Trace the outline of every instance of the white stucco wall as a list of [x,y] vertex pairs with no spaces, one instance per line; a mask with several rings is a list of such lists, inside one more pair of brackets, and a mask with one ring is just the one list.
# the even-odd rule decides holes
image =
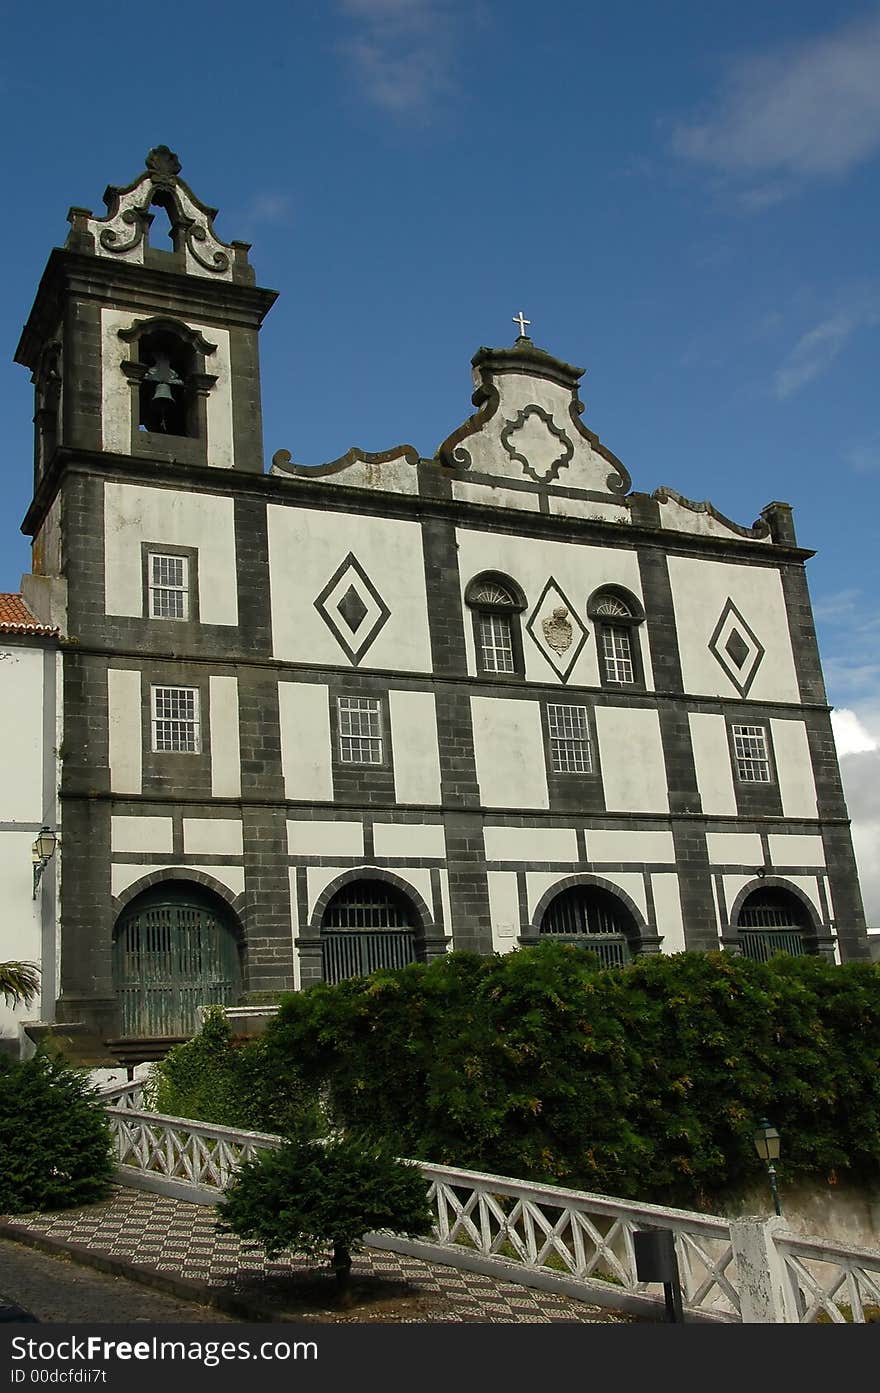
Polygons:
[[817,818],[817,798],[806,726],[803,721],[793,720],[770,719],[771,735],[782,804],[783,815],[793,818]]
[[435,700],[434,693],[390,690],[388,694],[394,767],[395,796],[398,803],[439,805],[441,798],[441,781]]
[[701,695],[735,697],[740,694],[708,646],[729,597],[766,651],[748,692],[748,699],[799,703],[799,695],[780,574],[773,568],[672,555],[668,560],[685,691]]
[[209,682],[211,761],[212,793],[214,797],[239,797],[241,793],[241,767],[239,721],[238,678],[225,676],[210,676]]
[[298,800],[332,801],[333,793],[328,687],[322,684],[279,682],[279,697],[281,756],[286,798]]
[[296,856],[333,856],[362,857],[364,852],[363,829],[360,821],[348,818],[335,820],[287,820],[288,854]]
[[134,670],[118,670],[110,668],[107,673],[108,687],[109,758],[111,788],[113,792],[140,794],[142,786],[142,749],[141,672]]
[[530,808],[548,808],[549,803],[539,702],[534,701],[471,696],[471,704],[476,768],[482,804],[488,807]]
[[43,649],[0,643],[0,730],[3,734],[0,745],[0,821],[41,822],[43,807],[42,771],[43,767]]
[[487,876],[493,950],[497,952],[510,952],[518,946],[518,936],[521,931],[517,879],[516,872],[490,871]]
[[655,910],[657,933],[662,937],[661,952],[668,954],[686,951],[678,874],[672,873],[655,873],[650,877]]
[[790,866],[806,866],[825,867],[825,852],[821,836],[815,835],[783,834],[770,834],[768,838],[771,860],[775,867]]
[[588,829],[586,834],[587,858],[590,863],[674,863],[676,859],[672,833],[665,831],[638,831],[622,829],[614,830]]
[[164,854],[171,854],[173,847],[173,819],[169,817],[148,815],[138,816],[114,815],[111,819],[111,848],[113,852],[130,853],[146,852]]
[[233,498],[175,489],[161,489],[107,480],[104,485],[105,571],[105,608],[108,615],[139,617],[144,615],[143,542],[197,549],[199,619],[202,624],[238,625],[234,511]]
[[492,826],[485,826],[483,835],[487,861],[512,862],[540,862],[577,864],[579,858],[576,832],[572,828]]
[[[468,670],[471,675],[477,674],[471,613],[463,601],[469,582],[483,571],[501,571],[517,583],[526,597],[526,608],[520,616],[526,679],[545,683],[559,680],[556,670],[527,631],[528,619],[552,576],[589,635],[567,680],[571,685],[601,686],[593,620],[587,618],[586,606],[589,596],[603,585],[616,583],[631,591],[641,602],[643,598],[636,552],[626,549],[560,542],[458,528],[456,532]],[[642,624],[633,630],[633,636],[640,644],[646,684],[650,691],[654,685],[648,644]],[[577,644],[580,631],[572,620],[575,631],[572,648]]]
[[243,829],[241,820],[237,818],[183,818],[183,842],[185,855],[239,856],[243,854]]
[[446,854],[445,833],[443,825],[419,823],[373,822],[374,851],[377,857],[393,857],[421,859],[444,859]]
[[[271,504],[267,509],[274,656],[286,660],[349,666],[351,661],[314,604],[350,552],[355,556],[391,614],[362,660],[365,665],[399,671],[430,672],[431,665],[421,528],[416,522]],[[362,621],[364,634],[370,627],[370,615]]]
[[707,852],[710,865],[744,865],[756,868],[763,866],[764,858],[760,835],[751,833],[710,833],[706,833]]
[[698,786],[703,812],[710,815],[737,816],[737,806],[729,750],[725,718],[720,715],[693,712],[688,715]]
[[598,706],[595,712],[606,806],[609,811],[668,812],[668,794],[658,712],[654,710]]

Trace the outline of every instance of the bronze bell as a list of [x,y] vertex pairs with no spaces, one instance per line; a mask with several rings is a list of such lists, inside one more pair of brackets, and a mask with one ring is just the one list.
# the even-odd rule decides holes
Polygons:
[[167,421],[171,408],[176,404],[172,388],[182,386],[183,381],[171,365],[168,355],[163,353],[156,353],[154,362],[144,375],[144,382],[155,384],[150,407],[155,414],[161,431],[167,430]]

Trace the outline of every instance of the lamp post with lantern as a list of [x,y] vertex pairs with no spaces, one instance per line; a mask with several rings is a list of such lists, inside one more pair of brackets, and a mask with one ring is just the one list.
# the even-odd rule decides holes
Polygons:
[[776,1216],[782,1216],[775,1164],[779,1157],[781,1140],[779,1132],[765,1117],[759,1124],[754,1134],[753,1139],[758,1156],[766,1163]]

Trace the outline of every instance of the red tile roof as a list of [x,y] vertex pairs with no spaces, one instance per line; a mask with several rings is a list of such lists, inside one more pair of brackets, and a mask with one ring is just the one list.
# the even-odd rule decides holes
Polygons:
[[37,620],[27,607],[20,594],[0,593],[0,634],[42,635],[59,636],[58,627],[43,624]]

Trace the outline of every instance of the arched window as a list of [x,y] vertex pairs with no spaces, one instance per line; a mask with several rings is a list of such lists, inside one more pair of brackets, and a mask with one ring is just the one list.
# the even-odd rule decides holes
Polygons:
[[543,913],[539,933],[563,942],[573,943],[597,954],[605,967],[624,966],[639,949],[639,930],[630,912],[613,893],[599,886],[581,885],[565,889],[551,901]]
[[587,603],[587,614],[594,620],[601,685],[614,688],[644,686],[643,670],[638,627],[644,620],[644,610],[639,601],[629,592],[618,586],[606,586],[594,592]]
[[473,579],[467,589],[465,599],[472,612],[477,670],[482,673],[505,677],[522,676],[524,671],[519,615],[525,607],[525,600],[519,588],[508,577],[487,571]]
[[401,891],[386,881],[365,879],[350,882],[337,891],[324,910],[321,927],[323,978],[331,984],[349,978],[368,974],[382,968],[401,968],[421,956],[417,949],[416,937],[419,924],[413,905]]
[[737,917],[737,927],[743,955],[757,961],[766,962],[776,953],[782,952],[793,955],[801,955],[814,950],[809,942],[815,931],[804,906],[796,896],[780,887],[764,887],[754,891],[745,899]]
[[199,1031],[199,1006],[237,1004],[241,989],[241,970],[238,942],[231,914],[224,902],[198,884],[170,880],[147,891],[132,901],[120,915],[114,932],[113,955],[114,984],[120,1007],[123,1038],[188,1037]]

